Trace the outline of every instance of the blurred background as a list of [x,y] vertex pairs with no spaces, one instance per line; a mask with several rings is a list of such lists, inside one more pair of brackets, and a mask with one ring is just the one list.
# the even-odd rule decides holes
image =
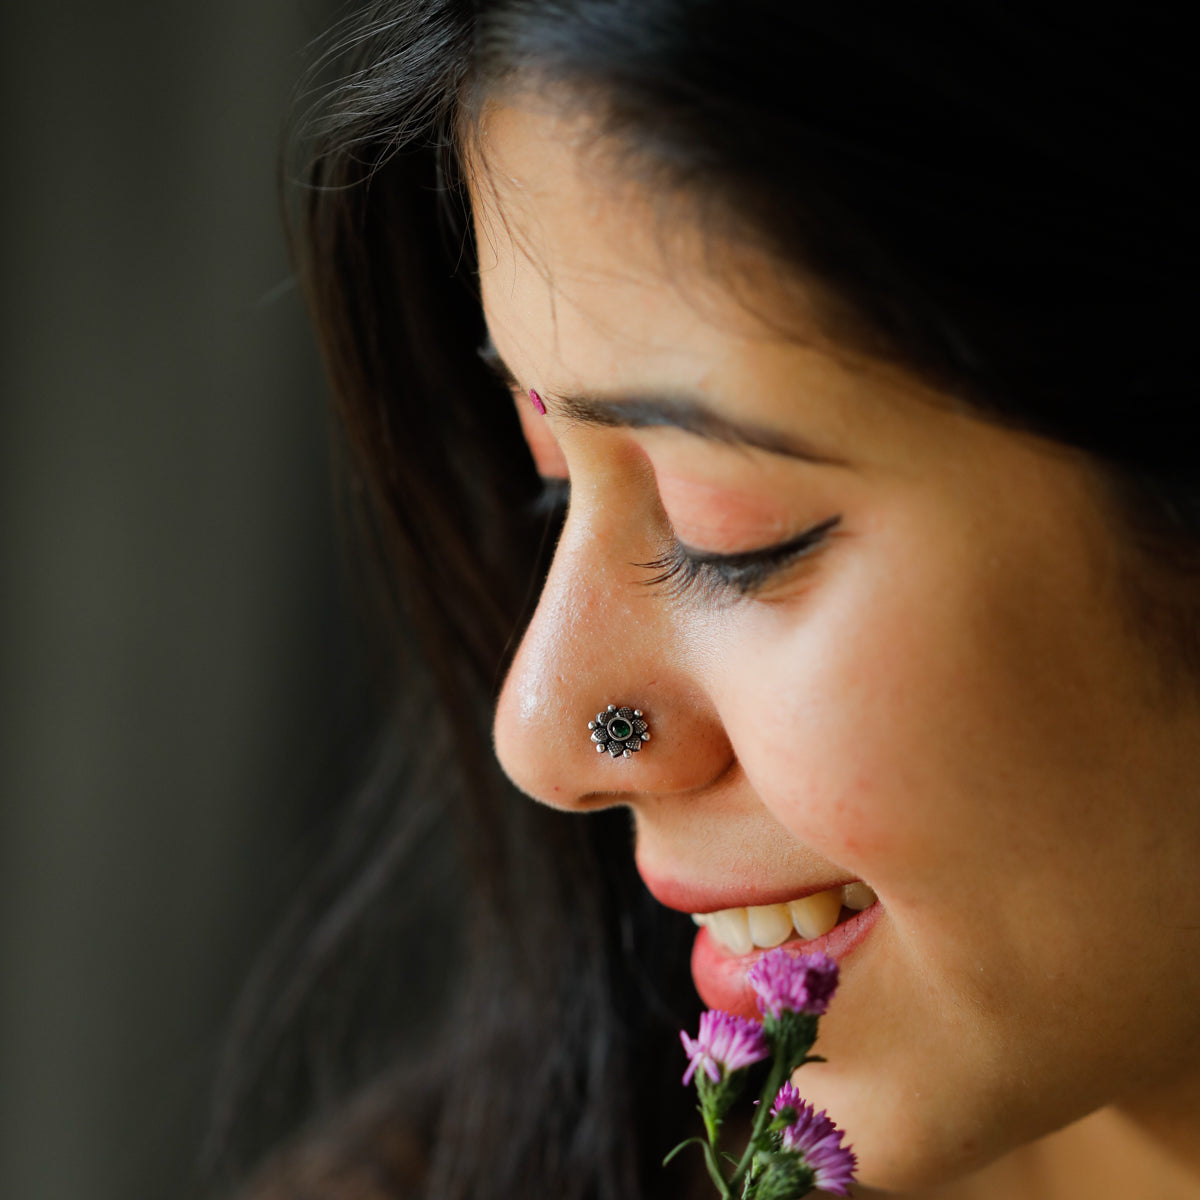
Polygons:
[[221,1035],[240,980],[311,860],[323,816],[355,770],[347,752],[362,722],[357,648],[343,593],[329,484],[325,399],[319,366],[288,265],[277,214],[276,159],[306,43],[330,22],[333,6],[311,0],[60,0],[9,4],[0,8],[5,183],[0,198],[0,839],[0,1196],[8,1200],[138,1200],[188,1196]]

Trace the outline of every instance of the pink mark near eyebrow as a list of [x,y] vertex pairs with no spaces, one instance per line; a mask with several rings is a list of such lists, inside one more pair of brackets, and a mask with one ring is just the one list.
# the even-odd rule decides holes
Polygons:
[[538,413],[545,416],[547,410],[544,403],[541,398],[535,390],[530,389],[528,394],[531,402]]

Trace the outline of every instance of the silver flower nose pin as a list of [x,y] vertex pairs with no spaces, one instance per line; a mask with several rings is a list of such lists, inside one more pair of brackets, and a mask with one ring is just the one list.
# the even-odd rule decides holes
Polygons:
[[605,711],[600,711],[588,725],[597,753],[607,750],[613,758],[621,757],[628,758],[642,748],[642,744],[650,740],[649,728],[641,710],[610,704]]

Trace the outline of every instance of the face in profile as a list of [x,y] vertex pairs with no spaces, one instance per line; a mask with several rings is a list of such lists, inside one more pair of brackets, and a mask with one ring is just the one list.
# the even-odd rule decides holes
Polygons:
[[[571,502],[549,575],[498,702],[494,741],[505,771],[534,800],[582,813],[620,804],[633,814],[639,872],[660,902],[699,918],[693,975],[706,1003],[751,1012],[744,976],[763,946],[808,942],[840,959],[843,983],[817,1047],[829,1063],[804,1068],[801,1090],[849,1131],[867,1184],[908,1188],[981,1163],[1109,1103],[1138,1106],[1194,1087],[1200,1055],[1200,901],[1192,884],[1200,841],[1200,720],[1188,702],[1163,700],[1156,654],[1125,616],[1120,536],[1089,461],[1060,446],[987,423],[894,367],[860,356],[822,333],[820,298],[751,250],[723,242],[633,183],[580,125],[514,104],[484,111],[472,182],[485,316],[541,474],[570,481]],[[630,759],[596,752],[587,726],[609,703],[642,709],[654,736]]]

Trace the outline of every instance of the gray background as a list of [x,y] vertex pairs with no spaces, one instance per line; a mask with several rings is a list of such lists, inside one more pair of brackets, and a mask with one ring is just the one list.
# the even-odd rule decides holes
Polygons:
[[328,481],[324,390],[299,300],[292,287],[277,215],[274,163],[304,44],[328,22],[324,5],[284,0],[30,1],[0,9],[4,189],[0,195],[0,1016],[0,1195],[7,1200],[136,1200],[186,1195],[223,1021],[257,945],[308,861],[316,820],[345,782],[341,747],[356,710]]

